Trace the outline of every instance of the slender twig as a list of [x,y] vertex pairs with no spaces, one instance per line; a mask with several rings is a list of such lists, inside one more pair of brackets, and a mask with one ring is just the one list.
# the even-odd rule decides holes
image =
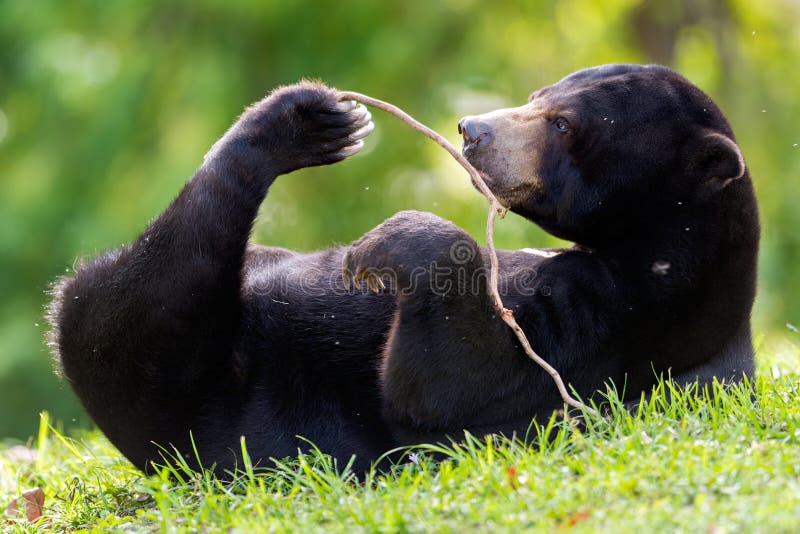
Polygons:
[[390,113],[414,129],[424,134],[445,149],[469,174],[474,185],[489,201],[489,211],[486,228],[486,240],[490,263],[490,271],[488,292],[494,308],[504,322],[512,329],[528,356],[551,376],[563,400],[566,404],[596,416],[596,411],[577,400],[570,395],[558,371],[534,351],[526,335],[515,319],[512,311],[504,306],[498,290],[499,264],[494,242],[494,224],[498,213],[502,218],[508,210],[502,205],[491,191],[479,173],[458,150],[453,147],[443,136],[413,118],[398,107],[386,102],[355,92],[339,92],[340,100],[354,100]]

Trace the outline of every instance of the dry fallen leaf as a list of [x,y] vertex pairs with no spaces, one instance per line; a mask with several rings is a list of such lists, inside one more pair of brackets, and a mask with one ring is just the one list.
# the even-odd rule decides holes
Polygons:
[[569,517],[565,520],[559,525],[559,529],[570,528],[574,526],[578,523],[587,519],[591,516],[591,512],[587,509],[583,509],[578,511]]
[[24,491],[19,498],[14,500],[5,510],[6,515],[13,517],[17,517],[19,513],[19,506],[21,503],[24,507],[25,515],[28,521],[33,522],[41,517],[45,499],[44,491],[40,488],[34,488],[29,490]]
[[512,490],[517,490],[517,482],[516,478],[517,474],[517,470],[515,466],[510,466],[507,470],[508,477],[510,486]]

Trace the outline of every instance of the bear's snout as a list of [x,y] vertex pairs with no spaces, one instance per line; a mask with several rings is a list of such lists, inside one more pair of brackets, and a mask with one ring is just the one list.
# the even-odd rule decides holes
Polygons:
[[463,143],[462,152],[465,156],[470,154],[479,146],[483,146],[490,142],[493,136],[491,127],[486,123],[481,121],[476,117],[467,116],[461,119],[458,124],[458,131],[463,137]]

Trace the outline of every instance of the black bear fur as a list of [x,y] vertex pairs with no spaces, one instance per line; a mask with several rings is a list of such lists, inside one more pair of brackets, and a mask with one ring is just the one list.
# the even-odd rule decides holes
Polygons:
[[[275,177],[303,167],[335,163],[357,152],[371,129],[370,114],[321,84],[306,82],[281,88],[248,109],[212,149],[180,195],[132,244],[94,259],[57,284],[51,309],[52,343],[60,370],[100,429],[140,470],[161,459],[159,446],[173,447],[194,464],[190,432],[203,464],[223,473],[241,462],[239,436],[245,436],[249,454],[261,465],[308,447],[302,436],[342,462],[356,454],[356,469],[365,469],[382,453],[397,446],[491,432],[524,433],[535,416],[546,416],[562,404],[550,377],[522,352],[512,332],[497,318],[487,296],[487,256],[473,238],[453,224],[429,213],[400,212],[349,246],[305,254],[247,243],[257,210]],[[533,94],[527,105],[462,120],[463,150],[501,200],[515,212],[577,245],[561,251],[500,251],[501,294],[536,348],[585,399],[612,382],[634,400],[667,371],[682,381],[737,380],[754,372],[749,318],[755,292],[759,223],[751,179],[728,123],[711,99],[678,74],[659,66],[609,65],[580,71]]]

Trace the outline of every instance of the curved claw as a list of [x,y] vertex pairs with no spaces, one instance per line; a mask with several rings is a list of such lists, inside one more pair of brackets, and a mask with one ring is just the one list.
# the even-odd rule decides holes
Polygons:
[[364,281],[369,288],[373,293],[378,294],[384,289],[386,288],[385,284],[381,278],[378,274],[369,270],[365,270],[356,277]]
[[342,100],[337,103],[335,107],[335,111],[344,113],[349,112],[355,109],[359,104],[354,100]]
[[376,275],[375,278],[375,282],[379,289],[381,290],[386,289],[386,285],[381,277]]
[[372,292],[377,294],[379,290],[378,289],[377,285],[375,284],[374,277],[373,277],[369,275],[365,278],[365,281],[367,285]]
[[364,146],[364,141],[360,138],[357,142],[338,151],[336,155],[344,158],[349,157],[359,152]]
[[360,140],[364,138],[368,135],[373,131],[375,127],[374,123],[370,120],[367,124],[349,136],[352,139],[356,140]]

